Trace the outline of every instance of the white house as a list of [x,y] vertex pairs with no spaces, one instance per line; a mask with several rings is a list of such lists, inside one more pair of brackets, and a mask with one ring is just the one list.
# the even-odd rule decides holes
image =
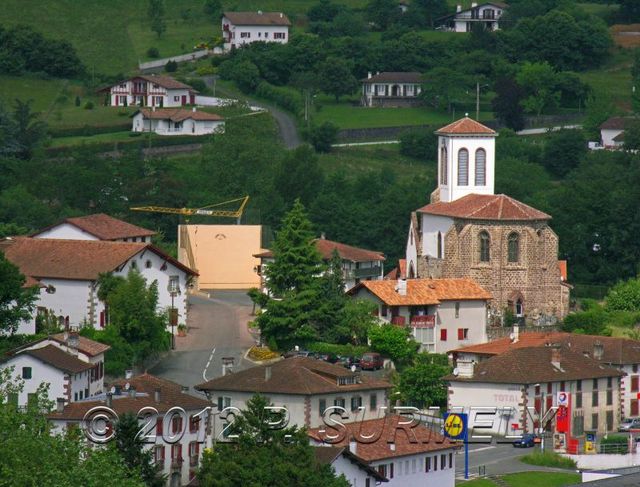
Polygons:
[[[343,406],[351,415],[346,421],[354,421],[362,419],[362,413],[357,412],[360,406],[365,407],[364,419],[376,418],[388,403],[387,393],[392,385],[387,381],[351,371],[341,366],[314,359],[303,357],[292,357],[269,365],[252,367],[241,371],[230,373],[196,386],[195,389],[204,392],[221,412],[225,407],[233,407],[244,410],[248,401],[257,393],[264,395],[274,406],[287,407],[290,424],[302,427],[317,427],[323,424],[323,414],[329,406]],[[218,434],[222,431],[224,420],[217,416],[214,422],[214,431]]]
[[[567,418],[565,431],[557,431],[564,435],[560,443],[565,448],[574,440],[584,437],[585,432],[592,431],[599,435],[617,430],[620,419],[620,379],[622,372],[582,353],[565,343],[553,343],[548,345],[513,348],[479,362],[469,359],[467,354],[458,351],[453,374],[443,377],[449,383],[448,410],[463,410],[469,414],[470,429],[484,421],[482,431],[487,434],[500,435],[515,435],[535,431],[545,425],[540,422],[551,408],[559,405],[558,399],[562,392],[567,406]],[[559,430],[557,417],[547,429]]]
[[[322,258],[325,262],[329,262],[333,255],[333,251],[337,252],[342,261],[343,279],[345,283],[345,291],[350,289],[362,281],[383,279],[384,273],[384,266],[385,256],[380,252],[368,250],[329,240],[325,238],[323,234],[320,238],[315,240],[315,245]],[[274,259],[274,255],[271,250],[267,250],[252,256],[261,259],[261,265],[255,269],[262,277],[262,288],[266,292],[265,273],[265,269]]]
[[[421,424],[412,424],[407,417],[390,414],[376,419],[364,420],[353,423],[344,423],[344,427],[322,427],[309,430],[309,435],[312,445],[324,447],[347,447],[351,454],[361,459],[388,480],[388,486],[415,487],[433,486],[444,487],[455,487],[455,469],[457,445],[445,438],[439,433]],[[367,436],[373,436],[368,440],[362,440]]]
[[0,369],[13,368],[13,377],[23,381],[23,391],[9,396],[9,401],[21,406],[26,406],[41,384],[49,384],[48,397],[52,402],[60,399],[66,403],[81,400],[102,393],[104,372],[104,353],[111,347],[80,336],[76,333],[72,333],[53,335],[12,350],[7,353],[7,358],[0,362]]
[[281,12],[266,12],[258,11],[256,12],[224,12],[222,19],[222,30],[224,41],[224,49],[227,50],[255,42],[272,42],[284,44],[288,42],[289,38],[289,28],[291,24],[287,16]]
[[98,91],[107,94],[108,99],[106,104],[113,106],[133,106],[178,107],[195,104],[195,98],[197,91],[191,87],[168,76],[154,75],[138,75]]
[[401,279],[396,281],[389,280],[371,281],[363,281],[347,293],[354,298],[370,300],[377,304],[377,316],[381,321],[410,327],[415,338],[421,345],[421,351],[441,353],[467,345],[483,343],[487,341],[487,302],[492,295],[471,279]]
[[[0,247],[9,261],[18,266],[22,274],[38,282],[40,289],[36,304],[38,314],[52,314],[65,326],[85,326],[104,327],[108,321],[108,308],[97,297],[98,286],[97,281],[100,274],[110,272],[117,276],[126,276],[131,269],[137,269],[150,285],[156,280],[158,287],[158,310],[165,310],[176,307],[178,316],[178,323],[186,323],[187,308],[186,297],[191,278],[197,274],[193,271],[151,244],[89,240],[75,240],[17,237],[0,241]],[[21,325],[18,333],[35,333],[36,314],[32,321]],[[171,331],[176,332],[175,326]]]
[[616,149],[621,148],[624,144],[624,134],[626,126],[632,119],[628,117],[611,117],[600,126],[601,140],[601,145],[606,149]]
[[368,486],[372,487],[382,482],[389,482],[386,478],[379,474],[378,471],[371,467],[363,460],[354,454],[346,447],[335,447],[315,446],[314,451],[316,462],[321,465],[325,464],[330,465],[337,476],[343,475],[352,487],[363,487]]
[[378,106],[381,107],[407,107],[419,105],[421,100],[417,97],[421,92],[424,79],[422,74],[417,72],[384,72],[373,75],[369,72],[367,78],[361,80],[362,84],[362,92],[361,105],[368,107]]
[[132,126],[132,132],[153,132],[160,135],[202,135],[218,133],[224,133],[225,127],[224,119],[219,115],[207,112],[199,111],[194,106],[191,110],[183,109],[173,109],[167,108],[161,109],[151,108],[143,108],[132,114],[133,121]]
[[[201,459],[203,449],[207,446],[209,440],[208,431],[210,402],[194,396],[178,384],[147,374],[116,381],[109,392],[98,397],[69,404],[65,406],[59,402],[57,410],[49,414],[48,418],[53,423],[53,433],[63,433],[66,429],[79,427],[87,411],[99,406],[109,419],[127,412],[138,414],[144,407],[148,411],[157,410],[146,418],[140,415],[141,430],[146,442],[145,449],[152,449],[154,460],[162,465],[162,472],[168,476],[167,485],[173,487],[185,486],[194,478]],[[107,429],[98,439],[112,438],[114,428],[113,422],[101,420],[96,429]],[[179,408],[183,408],[184,412],[173,413]]]
[[499,22],[504,12],[509,7],[505,3],[492,1],[478,5],[475,1],[471,3],[471,7],[463,10],[461,5],[457,5],[456,13],[443,17],[437,21],[447,30],[455,32],[470,32],[476,26],[481,26],[487,30],[494,31],[499,29]]
[[100,213],[77,217],[66,218],[60,222],[45,228],[31,235],[31,237],[36,238],[82,240],[98,240],[128,242],[136,242],[151,243],[151,237],[157,233],[104,214]]

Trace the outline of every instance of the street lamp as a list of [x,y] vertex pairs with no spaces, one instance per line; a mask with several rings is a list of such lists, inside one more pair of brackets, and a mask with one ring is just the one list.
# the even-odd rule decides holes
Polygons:
[[178,317],[177,310],[174,305],[174,301],[175,297],[179,294],[179,290],[177,284],[174,280],[170,278],[167,289],[171,297],[171,306],[169,315],[169,319],[172,330],[171,335],[171,349],[175,351],[175,327],[177,324]]

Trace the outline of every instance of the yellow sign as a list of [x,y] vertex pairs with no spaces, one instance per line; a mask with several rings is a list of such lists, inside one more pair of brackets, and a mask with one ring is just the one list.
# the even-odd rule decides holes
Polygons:
[[463,433],[464,427],[464,422],[462,417],[456,414],[449,414],[446,419],[444,425],[444,429],[446,433],[449,437],[455,438],[459,436]]
[[595,453],[595,443],[590,441],[586,441],[585,444],[585,453]]

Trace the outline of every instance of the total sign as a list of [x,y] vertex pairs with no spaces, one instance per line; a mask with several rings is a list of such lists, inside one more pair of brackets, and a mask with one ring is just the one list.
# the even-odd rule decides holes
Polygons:
[[556,415],[556,431],[559,433],[568,433],[569,429],[569,415],[570,397],[569,393],[563,391],[557,392],[556,403],[558,409]]
[[561,391],[557,393],[557,404],[556,404],[558,407],[563,406],[568,407],[569,405],[569,395],[567,392]]

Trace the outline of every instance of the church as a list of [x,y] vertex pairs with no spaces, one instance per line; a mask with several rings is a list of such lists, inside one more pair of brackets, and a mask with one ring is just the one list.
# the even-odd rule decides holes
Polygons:
[[549,226],[551,216],[503,194],[495,194],[495,131],[469,118],[465,117],[438,130],[438,185],[431,195],[430,203],[412,213],[406,251],[405,274],[407,278],[472,278],[494,296],[490,303],[490,316],[497,325],[507,309],[529,324],[551,324],[568,314],[570,285],[566,281],[566,261],[558,261],[558,237]]

